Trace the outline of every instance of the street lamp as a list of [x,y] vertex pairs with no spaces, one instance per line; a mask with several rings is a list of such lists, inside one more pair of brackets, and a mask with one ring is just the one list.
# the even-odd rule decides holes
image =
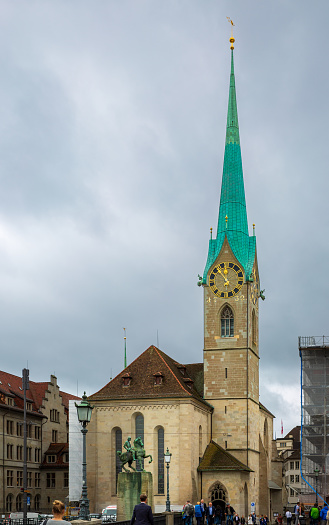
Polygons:
[[169,468],[172,454],[169,452],[169,448],[167,446],[167,450],[165,454],[164,455],[167,471],[167,491],[166,508],[166,512],[170,512],[170,508],[169,489]]
[[317,466],[314,471],[315,476],[316,488],[316,503],[318,506],[318,482],[319,470]]
[[87,399],[86,393],[85,391],[81,402],[79,405],[75,403],[77,410],[78,419],[82,426],[81,430],[83,437],[83,455],[82,470],[83,468],[82,477],[82,492],[80,506],[80,512],[79,517],[83,520],[89,520],[89,500],[87,496],[87,486],[86,463],[86,435],[88,431],[86,428],[91,419],[92,411],[94,407],[90,405]]

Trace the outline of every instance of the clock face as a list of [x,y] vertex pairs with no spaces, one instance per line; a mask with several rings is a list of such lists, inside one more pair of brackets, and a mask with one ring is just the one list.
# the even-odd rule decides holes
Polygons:
[[254,268],[252,274],[253,278],[253,282],[251,284],[251,289],[250,300],[255,306],[259,297],[259,281],[258,281],[255,269]]
[[243,273],[242,269],[239,265],[232,262],[223,262],[218,265],[214,267],[210,275],[209,281],[209,285],[213,293],[217,296],[223,298],[227,298],[235,296],[240,290],[243,284]]

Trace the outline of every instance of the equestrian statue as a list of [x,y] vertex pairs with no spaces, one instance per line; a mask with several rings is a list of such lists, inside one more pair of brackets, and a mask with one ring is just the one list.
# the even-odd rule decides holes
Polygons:
[[[137,471],[137,469],[132,466],[133,461],[136,461],[136,467],[141,459],[150,458],[148,463],[152,463],[152,455],[146,455],[143,442],[141,437],[136,437],[134,441],[132,447],[131,441],[131,437],[128,437],[126,442],[123,445],[126,450],[126,452],[117,451],[117,455],[121,463],[121,468],[123,468],[125,472],[131,472],[124,466],[128,463],[129,468],[133,471]],[[145,472],[145,470],[143,469],[140,471]]]

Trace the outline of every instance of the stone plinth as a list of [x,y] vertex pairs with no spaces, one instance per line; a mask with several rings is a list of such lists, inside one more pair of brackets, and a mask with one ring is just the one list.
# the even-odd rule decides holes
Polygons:
[[143,493],[147,494],[148,498],[147,504],[151,506],[153,511],[153,487],[152,474],[149,472],[123,472],[118,474],[117,503],[117,521],[130,520],[135,506],[140,503],[140,495]]

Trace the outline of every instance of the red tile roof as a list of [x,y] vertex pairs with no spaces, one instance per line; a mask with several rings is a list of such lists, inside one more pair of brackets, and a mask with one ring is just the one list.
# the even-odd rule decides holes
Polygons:
[[[15,398],[15,406],[19,409],[23,409],[23,397],[22,378],[0,370],[0,392],[7,396]],[[43,402],[49,387],[49,382],[36,382],[29,380],[29,388],[27,391],[27,401],[32,403],[32,411],[40,413]],[[60,391],[60,394],[62,398],[62,403],[65,407],[67,413],[68,412],[69,400],[72,399],[78,400],[79,398],[70,394]],[[0,394],[0,404],[5,404]]]
[[[89,399],[94,400],[117,399],[156,398],[181,397],[197,399],[203,403],[209,405],[202,397],[203,381],[203,367],[202,363],[182,365],[154,346],[150,346],[125,369],[99,391],[92,395]],[[160,372],[163,377],[161,384],[155,384],[155,375]],[[132,377],[129,386],[124,386],[124,377],[128,377]]]
[[[69,452],[69,443],[51,443],[45,453],[43,462],[42,463],[41,468],[45,468],[50,469],[54,468],[63,467],[68,468],[68,462],[64,461],[65,457],[64,455]],[[47,457],[51,455],[52,456],[56,456],[56,461],[48,464]]]

